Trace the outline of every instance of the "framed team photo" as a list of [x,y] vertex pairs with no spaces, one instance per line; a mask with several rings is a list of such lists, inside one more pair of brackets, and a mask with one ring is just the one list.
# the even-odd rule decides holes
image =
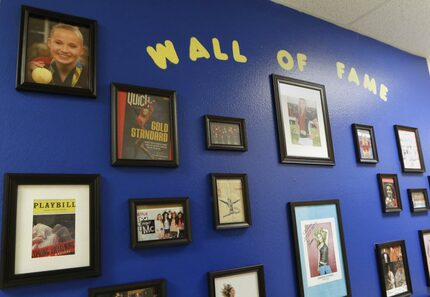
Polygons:
[[430,229],[426,229],[428,230],[419,230],[419,234],[421,246],[421,250],[422,252],[426,278],[427,286],[430,287]]
[[402,204],[400,195],[398,179],[396,174],[377,174],[378,183],[379,187],[381,201],[383,212],[387,213],[390,212],[398,212],[402,211]]
[[290,202],[289,207],[292,226],[293,239],[296,258],[296,266],[299,288],[299,295],[305,297],[334,296],[351,296],[351,292],[349,276],[340,210],[339,200],[327,200],[325,201]]
[[46,92],[89,97],[96,97],[96,21],[88,19],[45,10],[26,6],[22,6],[21,13],[21,24],[16,88],[22,90]]
[[99,176],[84,174],[5,174],[5,188],[2,244],[3,242],[2,262],[2,272],[1,287],[8,287],[76,278],[95,276],[100,275],[99,202]]
[[214,173],[211,174],[214,220],[214,225],[215,229],[221,229],[244,228],[251,226],[252,223],[248,189],[247,174],[236,174]]
[[379,244],[376,244],[376,251],[382,292],[382,296],[387,297],[400,297],[411,296],[413,292],[411,282],[406,251],[405,241],[402,240],[396,241]]
[[331,133],[325,90],[323,85],[318,84],[281,76],[277,75],[272,75],[278,132],[281,161],[283,163],[315,164],[320,165],[334,165],[335,161]]
[[127,284],[119,285],[97,288],[93,288],[89,289],[89,297],[166,297],[166,280],[150,280],[152,281],[138,282]]
[[129,199],[130,214],[131,234],[131,244],[132,248],[136,249],[160,246],[186,244],[192,241],[190,214],[189,205],[189,198],[185,197],[177,198]]
[[179,166],[178,151],[177,126],[176,105],[176,96],[174,91],[157,89],[113,83],[111,87],[112,121],[112,165],[117,166],[148,166],[175,167]]
[[427,212],[430,208],[429,204],[428,195],[427,189],[423,188],[421,189],[408,189],[408,193],[410,205],[411,212]]
[[252,266],[244,267],[208,273],[209,285],[209,297],[237,297],[241,296],[252,297],[266,297],[264,275],[264,269],[263,265]]
[[401,161],[402,171],[408,173],[421,173],[425,171],[425,166],[421,147],[420,140],[417,128],[407,127],[406,126],[394,125],[400,161]]
[[240,118],[225,117],[219,116],[209,115],[205,115],[206,133],[206,141],[207,149],[212,150],[222,150],[245,151],[247,150],[247,140],[246,133],[245,120]]
[[354,139],[356,155],[357,162],[362,163],[369,163],[374,164],[379,162],[377,148],[375,139],[374,130],[372,126],[359,124],[352,124],[353,135]]

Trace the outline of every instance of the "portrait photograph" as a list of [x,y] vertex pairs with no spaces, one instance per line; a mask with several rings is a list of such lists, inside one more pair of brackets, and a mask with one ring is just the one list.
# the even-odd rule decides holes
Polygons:
[[89,297],[166,297],[166,282],[163,280],[153,280],[151,281],[139,282],[121,285],[103,287],[97,288],[93,288],[89,289]]
[[352,124],[352,127],[356,152],[356,156],[357,162],[362,163],[370,163],[374,164],[379,162],[376,143],[375,141],[374,130],[372,126],[359,124]]
[[230,174],[214,173],[211,174],[214,217],[214,223],[215,229],[245,228],[251,226],[251,216],[248,191],[247,176],[246,174]]
[[252,266],[233,269],[221,271],[211,272],[208,273],[209,283],[210,297],[266,297],[264,279],[264,269],[263,265],[255,265],[257,266]]
[[423,263],[425,270],[426,282],[428,287],[430,287],[430,229],[426,229],[428,230],[419,230],[419,234],[423,259]]
[[414,212],[427,212],[429,209],[429,203],[427,189],[423,188],[421,189],[408,189],[408,193],[411,211]]
[[191,241],[191,232],[189,216],[189,198],[159,198],[155,199],[129,199],[131,215],[132,248],[142,248],[160,245],[183,244]]
[[334,165],[334,155],[327,106],[325,91],[325,87],[321,85],[286,77],[276,75],[272,75],[274,91],[279,140],[282,163],[296,163],[326,165]]
[[377,174],[378,183],[379,185],[380,195],[382,206],[384,212],[400,212],[402,209],[402,205],[401,201],[399,188],[398,179],[396,174]]
[[343,231],[338,200],[295,202],[289,203],[290,215],[292,222],[293,230],[294,246],[296,257],[296,265],[299,281],[299,289],[300,296],[315,297],[324,295],[331,296],[351,296],[350,282],[343,235]]
[[95,66],[95,45],[96,21],[25,6],[22,6],[21,21],[20,45],[18,58],[17,89],[24,90],[48,92],[79,96],[96,97]]
[[212,150],[222,150],[245,151],[247,150],[247,140],[246,133],[245,120],[240,118],[225,117],[221,116],[207,115],[205,116],[206,130],[206,139],[207,149]]
[[425,166],[421,146],[418,132],[417,128],[402,126],[398,125],[394,125],[399,155],[403,172],[417,173],[421,173],[425,171]]
[[404,240],[380,244],[376,244],[376,248],[378,259],[379,269],[383,296],[389,297],[400,296],[412,296],[412,290],[410,277],[405,244]]
[[176,112],[176,97],[174,91],[156,89],[113,83],[111,87],[112,119],[112,165],[117,166],[148,166],[175,167],[179,165],[178,154]]

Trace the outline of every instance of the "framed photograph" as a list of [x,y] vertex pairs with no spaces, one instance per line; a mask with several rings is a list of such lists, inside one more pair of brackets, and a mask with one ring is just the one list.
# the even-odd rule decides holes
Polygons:
[[16,89],[22,90],[46,92],[89,97],[96,97],[96,21],[26,6],[22,6],[21,13],[21,23],[18,59]]
[[178,149],[176,105],[176,95],[174,91],[157,89],[113,83],[111,87],[112,119],[112,165],[117,166],[150,166],[175,167],[179,166]]
[[211,174],[214,220],[214,225],[215,229],[245,228],[251,226],[252,223],[248,189],[247,174],[236,174],[214,173]]
[[370,163],[374,164],[379,162],[378,154],[377,149],[374,132],[373,126],[358,124],[352,124],[353,135],[355,146],[356,156],[357,162],[362,163]]
[[387,213],[390,212],[398,212],[402,211],[402,206],[397,175],[395,174],[377,174],[377,176],[383,212]]
[[178,198],[167,198],[145,199],[129,199],[130,210],[131,236],[131,246],[135,249],[160,246],[186,244],[192,241],[190,214],[189,207],[189,198],[185,197]]
[[351,296],[351,292],[348,267],[344,240],[342,223],[339,200],[324,200],[326,201],[289,202],[290,215],[292,226],[292,233],[296,257],[296,265],[299,288],[299,295],[303,297],[336,296]]
[[256,297],[265,297],[266,295],[265,291],[264,270],[263,265],[254,265],[256,266],[251,266],[227,270],[222,271],[210,272],[208,273],[209,285],[209,297],[233,297],[237,296]]
[[111,286],[106,287],[96,288],[89,289],[89,297],[153,297],[166,297],[166,284],[165,280],[153,280],[151,281],[139,282],[121,285]]
[[321,165],[334,165],[335,161],[327,106],[325,88],[323,85],[318,84],[272,74],[276,112],[280,150],[281,162],[286,163],[314,164]]
[[380,280],[382,292],[382,296],[387,297],[398,297],[411,296],[413,292],[411,282],[406,251],[405,241],[402,240],[396,241],[379,244],[376,244],[376,251],[379,270]]
[[84,174],[5,174],[5,193],[3,205],[2,263],[1,286],[7,287],[94,276],[100,275],[99,193],[99,176]]
[[205,115],[206,131],[206,139],[207,149],[212,150],[224,150],[243,151],[247,151],[247,140],[246,133],[245,120],[240,118],[235,118],[218,116],[210,115]]
[[425,171],[425,166],[418,132],[418,128],[406,127],[407,126],[394,125],[400,161],[401,161],[402,171],[408,173],[421,173]]
[[411,211],[412,212],[426,212],[430,209],[429,203],[427,189],[423,188],[421,189],[408,189],[408,193]]
[[430,229],[426,229],[428,230],[419,230],[419,234],[421,246],[421,248],[425,270],[427,286],[429,286],[430,288]]

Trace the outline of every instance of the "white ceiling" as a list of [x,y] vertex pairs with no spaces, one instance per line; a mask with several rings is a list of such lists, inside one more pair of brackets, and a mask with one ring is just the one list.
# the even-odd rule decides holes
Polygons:
[[341,27],[354,31],[410,53],[416,55],[426,58],[430,58],[430,0],[272,0],[272,1],[289,7],[335,24]]

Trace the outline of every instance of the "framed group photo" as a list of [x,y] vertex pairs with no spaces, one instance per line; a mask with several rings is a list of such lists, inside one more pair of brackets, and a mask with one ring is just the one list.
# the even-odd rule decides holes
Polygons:
[[8,287],[76,278],[95,276],[100,274],[99,198],[99,176],[83,174],[5,174],[5,189],[2,243],[3,242],[1,287]]
[[96,96],[96,21],[88,19],[45,10],[26,6],[22,6],[21,13],[21,24],[16,87],[20,90],[37,91],[91,97]]
[[180,197],[176,198],[161,198],[139,199],[129,199],[130,213],[131,235],[131,246],[135,249],[160,246],[186,244],[191,242],[192,238],[189,203],[189,197]]
[[206,141],[207,149],[212,150],[224,150],[243,151],[247,151],[247,142],[245,120],[240,118],[236,118],[219,116],[209,115],[205,115],[206,133]]
[[244,228],[251,226],[252,222],[249,197],[247,175],[245,174],[212,173],[211,176],[214,219],[214,225],[215,229],[221,229]]
[[376,252],[379,270],[381,287],[382,291],[382,296],[387,297],[402,297],[411,296],[413,292],[411,282],[406,251],[405,241],[402,240],[396,241],[379,244],[376,244]]
[[281,162],[286,163],[312,164],[323,165],[334,165],[335,161],[331,133],[325,90],[323,85],[318,84],[272,74],[272,76],[280,150]]
[[408,189],[408,193],[410,205],[411,212],[427,212],[430,208],[429,204],[428,195],[427,189],[423,188],[421,189]]
[[138,282],[127,284],[97,288],[93,288],[89,289],[89,297],[147,297],[166,297],[166,280],[150,280],[152,281]]
[[117,166],[146,166],[175,167],[179,166],[178,149],[176,105],[176,95],[174,91],[150,88],[114,83],[111,86],[111,102],[112,113],[111,117],[112,131],[112,165]]
[[398,212],[402,211],[402,204],[400,195],[398,179],[396,174],[377,174],[378,183],[379,187],[381,203],[383,212],[387,213],[392,212]]
[[419,234],[423,259],[425,271],[426,281],[428,286],[430,287],[430,229],[426,229],[428,230],[419,230]]
[[257,265],[213,272],[208,272],[209,286],[209,297],[237,297],[241,296],[252,297],[266,297],[264,275],[264,269],[263,265]]
[[298,279],[299,296],[306,297],[333,296],[351,296],[351,291],[344,239],[341,215],[340,211],[339,200],[326,200],[324,201],[290,202],[289,205],[292,227],[293,241],[296,258],[296,267]]
[[399,155],[403,172],[410,173],[421,173],[425,171],[425,166],[421,147],[420,140],[417,128],[402,126],[398,125],[394,125]]
[[357,162],[362,163],[367,163],[374,164],[379,162],[378,154],[377,149],[375,138],[374,130],[372,126],[359,124],[352,124],[353,135],[354,139],[356,155]]

